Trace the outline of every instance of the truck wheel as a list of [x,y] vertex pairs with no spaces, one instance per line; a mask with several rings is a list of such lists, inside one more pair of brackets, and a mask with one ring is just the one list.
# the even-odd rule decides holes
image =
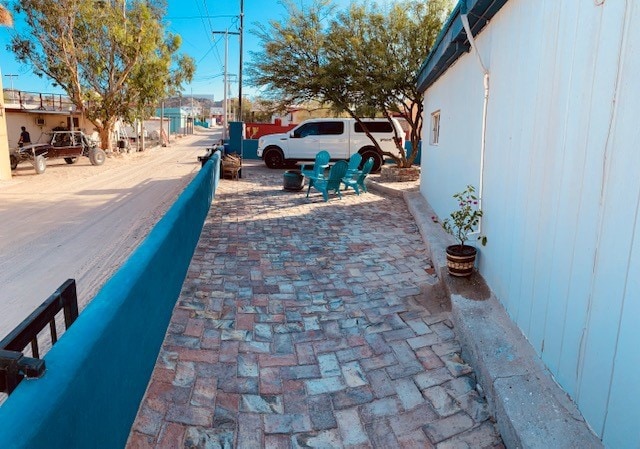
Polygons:
[[276,147],[272,148],[265,149],[265,153],[263,156],[264,161],[267,167],[273,169],[277,168],[281,168],[283,165],[284,158],[282,153],[280,149]]
[[366,150],[361,153],[362,157],[362,166],[368,158],[372,157],[374,161],[373,166],[371,172],[374,173],[378,173],[380,170],[383,163],[383,159],[381,155],[377,151],[373,150]]
[[34,167],[37,174],[41,174],[45,172],[46,168],[46,160],[44,156],[40,155],[35,157],[34,163]]
[[89,158],[92,165],[96,165],[97,166],[102,165],[105,161],[106,157],[106,153],[101,149],[99,148],[95,148],[89,151]]
[[14,154],[10,155],[10,162],[11,170],[15,170],[17,168],[19,161],[19,160]]
[[76,157],[68,157],[64,159],[67,164],[75,164],[77,162],[78,158]]

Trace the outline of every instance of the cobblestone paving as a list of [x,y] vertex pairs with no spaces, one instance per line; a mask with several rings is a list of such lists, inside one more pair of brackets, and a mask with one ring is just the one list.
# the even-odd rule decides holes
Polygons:
[[282,171],[268,170],[256,164],[244,168],[245,176],[238,181],[222,181],[202,233],[150,383],[126,447],[195,448],[504,448],[483,400],[476,391],[473,371],[461,359],[449,313],[439,308],[431,311],[424,299],[424,288],[437,282],[416,225],[402,200],[385,198],[372,192],[358,197],[351,191],[326,203],[316,191],[308,200],[303,193],[282,190]]

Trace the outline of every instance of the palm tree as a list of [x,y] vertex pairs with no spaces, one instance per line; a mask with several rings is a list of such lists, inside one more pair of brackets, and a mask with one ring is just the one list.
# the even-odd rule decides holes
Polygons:
[[13,22],[12,16],[6,7],[2,5],[0,5],[0,26],[12,26]]

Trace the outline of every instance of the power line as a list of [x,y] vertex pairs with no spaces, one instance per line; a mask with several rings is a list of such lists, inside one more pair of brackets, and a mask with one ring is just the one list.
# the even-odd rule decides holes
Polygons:
[[197,64],[201,63],[215,47],[212,45],[207,51],[197,62]]
[[[208,7],[207,5],[207,1],[205,0],[203,0],[203,6],[208,17],[209,15]],[[213,31],[213,27],[210,16],[208,19],[209,27],[208,32],[212,32]],[[211,36],[209,33],[209,37]]]
[[[219,51],[218,46],[218,44],[222,41],[223,37],[224,36],[220,36],[215,42],[214,46],[216,58],[217,58],[218,65],[221,66],[223,65],[222,58]],[[213,30],[212,29],[211,33],[214,34]]]
[[172,20],[191,20],[198,19],[203,18],[201,19],[208,18],[206,19],[217,18],[229,18],[238,17],[235,15],[202,15],[198,16],[189,16],[169,17],[165,17],[165,19]]
[[224,76],[224,73],[218,73],[220,74],[209,75],[205,75],[195,78],[196,81],[202,81],[215,79],[220,77]]
[[[200,18],[201,19],[204,30],[210,44],[211,46],[213,43],[211,37],[209,33],[210,30],[207,29],[207,25],[205,21],[205,19],[200,9],[200,6],[198,0],[194,0],[196,4]],[[209,22],[210,24],[210,19]]]

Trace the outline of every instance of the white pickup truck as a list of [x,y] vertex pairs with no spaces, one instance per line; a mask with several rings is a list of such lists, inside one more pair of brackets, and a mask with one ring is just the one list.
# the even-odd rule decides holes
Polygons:
[[[378,172],[384,161],[383,155],[378,151],[357,121],[351,118],[319,118],[305,121],[287,133],[266,135],[259,139],[257,153],[269,168],[279,168],[300,161],[313,161],[318,152],[324,150],[329,152],[332,160],[345,160],[355,153],[361,153],[363,161],[370,157],[374,158],[373,172]],[[397,133],[404,148],[404,132],[396,119],[392,119],[393,125],[386,119],[367,119],[362,121],[367,129],[376,140],[383,151],[399,156],[399,152],[394,142]],[[397,128],[395,133],[393,127]]]

